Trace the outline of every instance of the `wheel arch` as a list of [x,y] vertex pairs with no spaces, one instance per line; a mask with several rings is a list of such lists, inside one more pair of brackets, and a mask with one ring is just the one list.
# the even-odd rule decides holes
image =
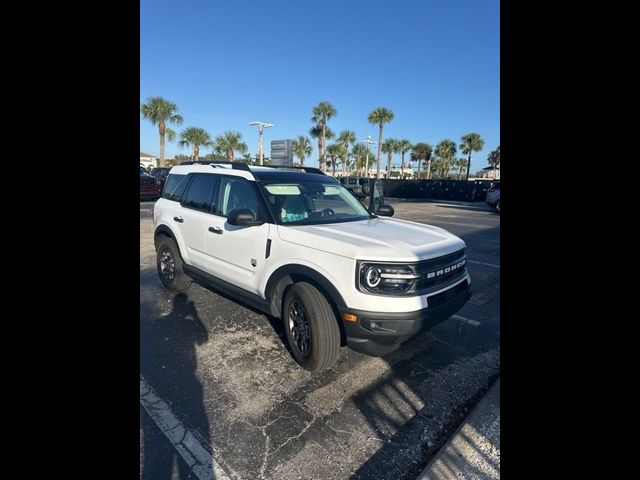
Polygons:
[[271,315],[277,318],[282,318],[282,307],[288,290],[294,283],[303,282],[309,283],[319,290],[329,301],[334,312],[340,331],[342,346],[346,345],[346,333],[337,306],[346,306],[345,302],[342,296],[332,283],[326,277],[309,267],[304,265],[296,264],[288,264],[280,267],[272,273],[267,282],[265,290],[265,298],[270,302],[271,310]]

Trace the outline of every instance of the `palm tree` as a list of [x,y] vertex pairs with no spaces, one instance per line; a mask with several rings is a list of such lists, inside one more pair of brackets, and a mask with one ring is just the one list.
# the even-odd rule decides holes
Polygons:
[[[491,152],[488,156],[488,162],[491,166],[494,171],[497,167],[498,164],[500,164],[500,147],[499,145],[496,149]],[[494,179],[495,177],[495,172],[494,174]]]
[[462,142],[460,145],[460,149],[463,154],[467,155],[468,164],[467,165],[466,180],[468,180],[471,161],[471,153],[481,151],[484,145],[484,141],[479,134],[475,133],[471,133],[461,137]]
[[406,152],[412,148],[412,146],[411,142],[407,139],[403,139],[398,141],[398,149],[401,154],[401,175],[403,179],[404,177],[404,164],[405,166],[404,158],[405,152]]
[[370,124],[379,126],[379,137],[377,155],[377,178],[380,178],[380,156],[381,152],[382,142],[383,127],[385,123],[388,123],[393,120],[394,116],[392,111],[384,107],[379,107],[369,113],[368,120]]
[[251,164],[252,164],[251,154],[249,153],[244,153],[242,156],[242,161],[250,165]]
[[[309,133],[312,137],[317,139],[318,143],[319,157],[319,165],[321,165],[322,140],[323,138],[323,130],[321,125],[318,124],[310,129]],[[327,126],[324,130],[324,139],[332,139],[335,135],[333,131]]]
[[215,149],[217,153],[226,155],[228,161],[234,161],[235,156],[233,152],[245,153],[248,149],[247,145],[242,140],[242,136],[240,132],[227,131],[222,135],[220,135],[215,138]]
[[456,152],[457,151],[455,142],[449,139],[445,139],[439,143],[436,147],[435,152],[436,157],[441,160],[441,177],[443,178],[447,175],[452,161],[454,160]]
[[327,148],[327,152],[331,162],[332,166],[332,175],[335,176],[336,160],[342,152],[342,145],[336,143],[330,144]]
[[327,121],[338,113],[336,110],[328,101],[323,101],[313,108],[312,113],[313,115],[311,121],[321,126],[322,130],[322,138],[320,154],[320,168],[325,172],[325,167],[326,143],[327,135],[326,137]]
[[431,166],[432,146],[426,143],[421,142],[416,144],[412,147],[412,151],[411,156],[412,161],[418,161],[417,175],[420,177],[422,176],[421,171],[421,165],[423,161],[427,163],[427,177],[429,180],[431,173]]
[[197,163],[199,156],[199,150],[200,146],[207,147],[212,146],[211,138],[208,132],[201,128],[197,127],[187,127],[180,135],[180,141],[177,143],[182,147],[192,147],[194,159]]
[[305,157],[309,156],[311,154],[312,150],[311,144],[309,138],[304,136],[300,135],[292,143],[292,148],[293,152],[300,160],[300,165],[303,166]]
[[174,131],[166,126],[167,122],[180,125],[183,121],[183,117],[177,113],[177,106],[173,103],[161,97],[149,97],[146,103],[141,105],[140,111],[143,118],[149,120],[153,126],[158,124],[158,128],[160,137],[160,167],[165,167],[165,154],[164,150],[165,140],[165,134],[169,141],[173,141],[176,135]]
[[465,158],[460,158],[455,161],[454,165],[458,168],[458,180],[461,180],[462,176],[462,172],[466,169],[467,161]]
[[354,132],[349,130],[342,130],[337,138],[337,142],[341,147],[342,154],[343,158],[343,164],[348,166],[349,160],[348,162],[349,154],[349,149],[350,145],[356,143],[356,136]]
[[390,138],[385,140],[382,146],[382,151],[388,155],[387,164],[387,178],[391,178],[392,162],[392,157],[393,153],[398,153],[399,149],[398,141],[394,139]]
[[[366,168],[366,161],[367,155],[371,156],[371,153],[367,144],[363,143],[356,143],[352,148],[351,154],[354,159],[355,167],[358,171],[362,170],[363,172]],[[372,163],[376,160],[370,158],[370,163]]]

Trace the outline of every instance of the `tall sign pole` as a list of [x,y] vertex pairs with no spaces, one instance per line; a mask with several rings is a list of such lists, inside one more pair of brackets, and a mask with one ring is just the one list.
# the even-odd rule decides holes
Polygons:
[[368,179],[369,175],[369,145],[372,144],[376,144],[376,142],[372,141],[370,134],[364,141],[365,142],[362,142],[367,144],[367,151],[365,169],[365,175]]
[[248,124],[250,125],[258,127],[259,137],[259,142],[258,146],[259,150],[259,165],[263,165],[263,134],[264,128],[268,128],[274,126],[274,124],[255,121],[253,121]]

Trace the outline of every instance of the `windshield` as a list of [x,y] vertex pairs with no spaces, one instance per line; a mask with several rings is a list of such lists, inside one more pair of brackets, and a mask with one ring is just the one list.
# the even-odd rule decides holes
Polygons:
[[261,184],[267,203],[277,222],[286,225],[310,225],[362,220],[370,218],[370,214],[354,196],[339,183],[318,181],[304,181],[292,183],[265,183]]

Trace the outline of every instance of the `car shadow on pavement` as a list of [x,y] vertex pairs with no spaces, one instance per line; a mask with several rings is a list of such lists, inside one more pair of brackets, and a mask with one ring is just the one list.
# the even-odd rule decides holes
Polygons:
[[[170,312],[164,316],[159,311],[152,315],[141,315],[140,336],[140,371],[145,380],[173,410],[172,400],[180,400],[180,411],[171,412],[184,423],[185,427],[199,436],[203,447],[211,454],[211,444],[209,423],[203,402],[203,391],[202,386],[196,375],[197,362],[195,349],[209,340],[208,332],[202,322],[194,305],[184,293],[178,293],[170,300],[172,304]],[[196,478],[189,467],[172,444],[141,405],[141,416],[140,420],[142,465],[141,478],[151,480],[179,479],[183,480]]]

